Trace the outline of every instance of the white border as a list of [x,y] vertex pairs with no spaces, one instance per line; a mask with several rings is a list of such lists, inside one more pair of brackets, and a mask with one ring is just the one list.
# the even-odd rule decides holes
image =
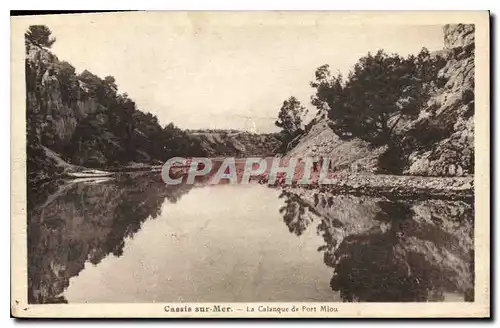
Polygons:
[[[453,9],[460,10],[491,9],[493,13],[498,13],[498,1],[487,1],[477,0],[473,1],[451,0],[436,1],[426,0],[412,2],[390,1],[382,2],[352,0],[347,2],[338,2],[310,0],[306,1],[298,1],[294,0],[282,1],[268,0],[240,1],[236,4],[232,1],[221,1],[213,0],[209,2],[202,0],[196,0],[176,1],[172,3],[161,1],[143,0],[139,2],[134,2],[126,0],[120,1],[104,1],[88,0],[83,3],[60,1],[43,1],[44,9],[98,9],[102,10],[119,8],[162,9],[243,9],[251,10],[280,9],[290,10],[294,9],[307,10],[313,9],[326,10],[368,10],[372,9],[381,10],[422,10],[426,9],[435,10]],[[0,130],[4,135],[4,140],[10,140],[10,115],[6,108],[10,108],[9,98],[10,94],[10,47],[2,47],[1,54],[3,61],[4,74],[2,74],[4,80],[3,97],[4,105],[0,115],[0,121],[3,126]],[[7,283],[10,279],[10,271],[3,265],[2,276],[4,283],[4,298],[3,309],[10,307],[10,295]],[[1,36],[4,40],[3,45],[10,44],[10,18],[5,14],[2,18],[2,31]],[[3,250],[6,254],[5,258],[10,257],[10,232],[8,220],[3,220],[4,227]],[[10,188],[6,182],[2,190],[2,208],[7,212],[5,216],[10,216],[10,200]],[[30,9],[40,7],[40,1],[15,1],[16,9]],[[3,142],[1,148],[4,158],[11,155],[8,143]],[[14,321],[9,319],[5,314],[1,325],[9,327],[14,325]],[[2,163],[3,172],[10,172],[10,160]],[[499,145],[498,135],[495,131],[495,145]],[[495,235],[499,235],[498,223],[495,230]],[[495,123],[499,123],[500,117],[496,115]],[[496,195],[494,201],[498,203],[500,196]],[[41,325],[51,325],[51,322],[42,322]],[[498,43],[498,35],[494,35],[494,41]],[[7,2],[2,2],[1,7],[6,6]],[[439,323],[425,323],[432,326]],[[496,154],[495,159],[497,164],[499,159]],[[256,324],[262,325],[266,323],[260,322]],[[498,105],[496,99],[493,105]],[[497,52],[494,59],[498,58]],[[3,181],[8,181],[6,176]],[[497,91],[498,85],[493,92]]]

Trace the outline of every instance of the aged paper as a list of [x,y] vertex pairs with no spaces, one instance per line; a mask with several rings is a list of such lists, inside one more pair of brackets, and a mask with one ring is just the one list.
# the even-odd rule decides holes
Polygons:
[[14,317],[258,318],[490,317],[489,12],[317,12],[145,12],[20,16],[11,18],[12,119],[11,310]]

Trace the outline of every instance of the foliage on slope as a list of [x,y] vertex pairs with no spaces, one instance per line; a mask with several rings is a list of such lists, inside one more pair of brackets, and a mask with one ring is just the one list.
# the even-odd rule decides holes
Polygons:
[[172,156],[203,156],[205,153],[198,140],[172,124],[162,127],[154,115],[139,110],[134,101],[125,94],[120,94],[115,80],[111,75],[101,78],[86,70],[79,74],[69,62],[61,61],[48,49],[53,42],[45,42],[39,34],[50,35],[50,31],[33,25],[26,34],[26,58],[25,62],[26,82],[26,113],[28,176],[38,177],[52,174],[53,168],[44,156],[43,146],[60,154],[64,160],[77,165],[92,167],[107,167],[133,162],[158,163]]
[[346,79],[331,74],[328,65],[321,66],[316,72],[316,80],[310,83],[316,92],[311,101],[318,109],[318,115],[308,126],[289,155],[314,156],[326,156],[332,158],[335,168],[358,171],[437,176],[461,176],[473,174],[474,142],[474,25],[457,24],[444,26],[444,49],[433,53],[424,49],[416,56],[401,57],[396,54],[387,54],[381,51],[361,58]]
[[236,131],[216,131],[212,132],[208,131],[198,131],[192,135],[198,139],[202,147],[209,156],[219,156],[223,155],[240,157],[245,156],[265,156],[272,155],[280,143],[276,134],[257,134],[248,132]]

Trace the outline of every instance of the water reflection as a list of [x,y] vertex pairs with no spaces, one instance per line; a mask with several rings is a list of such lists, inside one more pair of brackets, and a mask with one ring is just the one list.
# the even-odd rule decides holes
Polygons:
[[185,185],[166,186],[156,174],[137,173],[98,183],[65,183],[46,186],[36,195],[30,195],[28,207],[28,295],[30,303],[93,302],[129,302],[314,301],[473,301],[474,294],[473,207],[469,202],[436,200],[416,201],[333,195],[315,190],[294,189],[281,192],[261,185],[249,186],[221,185],[202,188]]
[[[342,300],[349,302],[411,302],[434,301],[474,301],[473,207],[471,203],[456,201],[430,200],[424,201],[390,200],[365,197],[335,196],[316,191],[302,190],[297,193],[284,192],[280,196],[286,198],[286,205],[281,208],[283,219],[291,232],[301,235],[311,223],[313,218],[317,218],[317,233],[322,236],[325,244],[317,249],[324,254],[324,263],[334,269],[330,284],[332,289],[339,292]],[[306,216],[306,212],[313,212],[318,215]]]
[[35,196],[29,198],[28,211],[28,302],[33,303],[66,303],[66,299],[61,294],[69,285],[70,278],[78,275],[84,268],[86,261],[96,265],[109,254],[119,256],[123,254],[124,241],[128,237],[133,237],[141,228],[141,224],[148,218],[154,219],[159,215],[161,206],[165,199],[171,202],[176,202],[191,188],[186,185],[166,187],[159,177],[141,173],[125,175],[115,180],[98,183],[73,183],[53,184],[46,186]]

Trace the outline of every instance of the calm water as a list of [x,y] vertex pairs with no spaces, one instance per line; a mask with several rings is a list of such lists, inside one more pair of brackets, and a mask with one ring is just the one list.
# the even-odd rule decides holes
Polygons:
[[29,299],[31,303],[134,302],[337,301],[472,301],[474,285],[473,244],[473,206],[469,203],[458,201],[451,202],[440,200],[410,201],[331,195],[317,191],[299,191],[287,193],[260,185],[177,186],[166,188],[159,176],[137,175],[96,183],[75,182],[46,188],[42,194],[30,198],[28,255]]

